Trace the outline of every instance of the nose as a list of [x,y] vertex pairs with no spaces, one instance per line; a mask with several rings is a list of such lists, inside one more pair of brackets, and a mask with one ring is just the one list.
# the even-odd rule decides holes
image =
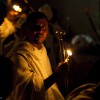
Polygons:
[[42,28],[43,27],[39,25],[36,27],[36,32],[37,30],[38,34],[43,34],[44,33],[44,29]]

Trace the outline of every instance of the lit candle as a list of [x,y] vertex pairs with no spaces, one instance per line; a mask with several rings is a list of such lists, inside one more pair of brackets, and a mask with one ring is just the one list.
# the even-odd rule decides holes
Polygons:
[[22,8],[21,7],[17,5],[13,5],[13,8],[15,11],[22,12]]
[[73,55],[72,54],[72,51],[68,49],[67,52],[68,55],[66,59],[65,58],[65,62],[68,62],[69,58],[69,56]]

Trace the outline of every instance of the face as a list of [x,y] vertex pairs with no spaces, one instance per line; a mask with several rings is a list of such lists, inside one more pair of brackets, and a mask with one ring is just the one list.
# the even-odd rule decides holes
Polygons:
[[30,31],[29,32],[27,35],[30,42],[32,43],[39,44],[43,42],[46,38],[48,33],[48,22],[46,18],[41,18],[43,19],[38,19],[36,23],[34,24],[30,24],[28,27]]

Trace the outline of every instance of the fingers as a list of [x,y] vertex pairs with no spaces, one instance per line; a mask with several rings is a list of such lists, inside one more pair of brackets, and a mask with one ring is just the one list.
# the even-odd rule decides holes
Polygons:
[[62,62],[64,63],[61,62],[57,68],[56,71],[59,77],[64,77],[65,75],[65,73],[66,75],[68,70],[68,66],[67,62]]

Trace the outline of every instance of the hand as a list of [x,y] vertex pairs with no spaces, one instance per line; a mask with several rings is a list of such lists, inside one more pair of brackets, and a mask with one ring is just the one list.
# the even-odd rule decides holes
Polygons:
[[58,77],[63,77],[67,74],[68,70],[68,63],[66,62],[63,62],[59,63],[59,64],[56,70],[56,72]]
[[57,68],[55,72],[47,78],[44,80],[45,88],[46,89],[47,89],[60,78],[64,77],[66,75],[68,67],[68,64],[64,62],[65,63],[60,63]]

